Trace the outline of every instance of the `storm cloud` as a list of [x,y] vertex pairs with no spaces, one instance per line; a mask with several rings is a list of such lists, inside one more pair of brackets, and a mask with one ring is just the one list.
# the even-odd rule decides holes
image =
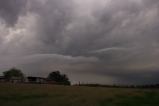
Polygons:
[[47,76],[48,73],[55,70],[60,70],[68,75],[73,83],[77,83],[78,81],[85,82],[112,84],[112,83],[129,84],[158,83],[159,67],[159,38],[158,34],[159,22],[158,18],[159,16],[159,0],[97,0],[31,0],[1,0],[0,3],[0,68],[2,71],[12,67],[16,67],[22,69],[26,75],[30,75]]
[[23,14],[24,10],[23,12],[24,8],[25,10],[26,0],[19,0],[21,1],[17,0],[1,0],[0,3],[0,15],[3,20],[4,18],[4,21],[8,24],[12,25],[15,24],[18,19],[19,15],[22,14]]

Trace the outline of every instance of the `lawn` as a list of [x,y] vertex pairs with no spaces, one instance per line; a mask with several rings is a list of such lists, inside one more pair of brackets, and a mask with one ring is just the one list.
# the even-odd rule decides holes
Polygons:
[[0,84],[0,106],[159,106],[159,89],[140,89],[120,88],[112,88],[88,87],[68,86],[62,86],[48,85],[44,85],[18,84]]

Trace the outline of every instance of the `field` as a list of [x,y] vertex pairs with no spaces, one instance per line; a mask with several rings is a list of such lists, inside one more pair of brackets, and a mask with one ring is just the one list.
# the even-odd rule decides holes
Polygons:
[[140,89],[120,88],[105,88],[85,87],[69,86],[65,86],[45,85],[39,85],[17,84],[0,84],[0,106],[159,106],[159,89]]

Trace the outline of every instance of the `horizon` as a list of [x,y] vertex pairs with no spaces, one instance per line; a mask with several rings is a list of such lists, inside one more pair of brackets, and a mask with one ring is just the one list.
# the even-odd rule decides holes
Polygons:
[[69,76],[70,81],[74,83],[83,82],[92,82],[102,84],[132,84],[159,83],[159,35],[159,19],[158,21],[159,13],[159,0],[83,0],[11,0],[1,0],[0,3],[0,73],[13,67],[20,69],[27,75],[46,77],[52,71],[58,70]]

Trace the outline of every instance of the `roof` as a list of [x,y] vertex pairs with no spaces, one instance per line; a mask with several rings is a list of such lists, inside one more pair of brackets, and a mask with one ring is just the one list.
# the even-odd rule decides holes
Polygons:
[[4,77],[5,76],[0,76],[0,77]]
[[26,78],[31,79],[46,79],[48,78],[38,77],[34,77],[30,76]]
[[12,80],[17,80],[22,79],[22,77],[11,77]]
[[4,76],[0,76],[0,79],[4,79],[5,77]]

